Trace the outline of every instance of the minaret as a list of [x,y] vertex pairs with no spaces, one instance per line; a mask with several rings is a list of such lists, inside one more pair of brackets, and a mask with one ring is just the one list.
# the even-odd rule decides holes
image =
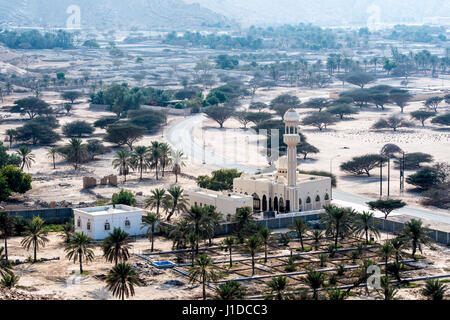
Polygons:
[[287,155],[288,159],[287,178],[287,185],[290,187],[295,187],[297,179],[297,146],[300,142],[300,137],[298,132],[299,120],[299,116],[297,112],[293,109],[289,109],[285,114],[283,119],[285,124],[285,132],[283,138],[284,143],[287,145]]

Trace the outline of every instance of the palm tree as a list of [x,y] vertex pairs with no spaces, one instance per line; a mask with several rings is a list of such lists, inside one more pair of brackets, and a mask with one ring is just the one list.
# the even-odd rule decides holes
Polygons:
[[83,233],[75,233],[66,246],[65,250],[67,253],[67,258],[75,263],[79,262],[80,270],[80,274],[83,274],[83,265],[82,267],[83,258],[87,262],[94,260],[94,253],[92,249],[94,247],[93,242],[92,244],[93,239],[89,237]]
[[152,213],[148,213],[147,215],[142,217],[142,228],[148,227],[147,228],[146,235],[149,236],[151,243],[151,252],[155,251],[154,250],[154,236],[155,226],[158,221],[159,221],[159,217],[158,214]]
[[33,247],[34,258],[33,262],[37,262],[37,252],[40,247],[45,247],[45,244],[50,241],[47,237],[48,232],[44,227],[44,221],[39,217],[34,217],[32,221],[25,226],[24,237],[21,242],[21,245],[27,250]]
[[48,158],[52,159],[53,165],[53,169],[56,169],[56,159],[58,155],[58,149],[56,148],[50,148],[47,153],[48,157]]
[[223,241],[223,245],[226,246],[227,249],[230,255],[229,262],[230,260],[229,264],[230,268],[232,267],[232,249],[236,242],[236,240],[234,237],[230,236],[228,237],[226,237]]
[[189,271],[189,278],[191,283],[198,281],[202,283],[203,291],[203,300],[206,300],[206,284],[209,284],[211,281],[215,281],[219,279],[219,274],[216,267],[211,259],[206,255],[202,254],[195,260],[195,264]]
[[0,288],[12,289],[13,288],[18,284],[20,277],[15,275],[11,272],[12,273],[6,273],[2,275],[2,279],[0,281]]
[[267,284],[268,287],[270,291],[268,298],[272,298],[272,297],[276,300],[283,300],[287,297],[285,293],[286,288],[288,284],[288,281],[286,277],[282,276],[272,277],[271,279]]
[[294,220],[294,224],[292,228],[295,232],[296,232],[301,244],[302,251],[304,251],[305,250],[303,240],[303,238],[305,234],[309,228],[304,219],[300,218]]
[[266,227],[264,227],[264,228],[260,230],[259,235],[264,246],[264,250],[265,254],[264,263],[267,263],[268,247],[268,245],[271,241],[272,235],[270,229]]
[[184,161],[185,159],[184,154],[182,151],[176,150],[177,151],[172,151],[171,155],[172,161],[172,170],[173,174],[175,174],[176,179],[175,183],[178,183],[178,176],[181,172],[182,167],[186,166],[185,162]]
[[417,219],[411,219],[405,226],[402,233],[402,238],[407,242],[409,242],[409,244],[412,248],[412,256],[415,261],[417,259],[415,255],[417,248],[422,252],[422,245],[427,245],[431,240],[426,229],[422,224],[422,221]]
[[328,290],[327,289],[328,298],[329,300],[334,301],[341,301],[346,299],[347,298],[347,294],[346,292],[336,288],[334,290],[333,288]]
[[401,256],[402,249],[404,248],[405,244],[404,239],[400,237],[398,237],[391,239],[390,242],[394,250],[395,255],[395,259],[396,263],[399,263]]
[[191,255],[192,265],[194,265],[194,261],[196,253],[196,247],[198,247],[199,240],[199,236],[196,233],[192,232],[190,233],[189,233],[187,237],[187,241],[190,246],[191,250]]
[[223,220],[223,215],[219,212],[218,212],[214,206],[213,206],[208,205],[203,207],[204,215],[203,213],[203,218],[201,222],[201,228],[204,235],[204,237],[208,238],[208,242],[210,247],[212,244],[212,238],[215,236],[217,228]]
[[113,232],[110,233],[107,238],[104,239],[102,245],[104,256],[108,262],[113,262],[117,266],[119,262],[123,262],[128,260],[130,255],[129,252],[130,247],[129,242],[129,234],[119,228],[114,228]]
[[166,190],[163,188],[157,188],[151,191],[151,195],[146,201],[146,208],[150,208],[151,209],[156,208],[156,214],[159,218],[159,210],[161,206],[163,200],[166,193]]
[[170,156],[171,154],[171,149],[167,143],[160,143],[159,147],[160,151],[160,160],[162,175],[163,178],[165,173],[165,168],[169,165],[170,165],[171,160],[172,160]]
[[252,235],[246,240],[245,245],[246,247],[249,251],[251,255],[252,261],[252,277],[255,273],[255,254],[260,248],[262,243],[261,242],[261,238],[257,235]]
[[307,274],[306,281],[308,285],[313,291],[313,298],[314,300],[318,300],[318,289],[319,289],[323,286],[324,282],[324,274],[321,272],[313,270],[309,270]]
[[314,242],[315,250],[317,251],[319,247],[320,239],[321,239],[323,235],[323,231],[319,229],[315,229],[312,231],[312,235]]
[[384,260],[385,264],[385,275],[388,276],[388,262],[389,258],[393,255],[395,251],[391,243],[390,242],[386,242],[380,247],[378,251],[378,255]]
[[383,293],[381,293],[384,298],[385,301],[394,300],[394,298],[398,290],[397,290],[392,286],[390,284],[390,280],[388,276],[384,276],[380,278],[381,290],[379,290]]
[[367,246],[369,243],[369,233],[373,233],[378,239],[380,235],[378,230],[373,223],[373,215],[375,215],[371,212],[364,211],[360,214],[356,214],[355,220],[353,225],[354,227],[354,231],[356,236],[361,236],[363,233],[365,236],[365,242]]
[[77,138],[71,138],[66,146],[67,150],[67,154],[66,155],[68,162],[72,163],[74,167],[75,170],[77,170],[79,165],[81,164],[86,157],[86,145],[83,144],[81,139]]
[[149,152],[150,160],[153,168],[154,167],[155,168],[155,172],[156,180],[158,180],[158,164],[160,163],[161,153],[160,143],[156,141],[152,141],[151,144],[151,146],[149,148]]
[[9,147],[10,149],[12,148],[12,144],[17,134],[17,131],[14,129],[7,129],[5,132],[5,134],[8,138],[9,143]]
[[120,149],[116,154],[114,159],[112,162],[112,164],[114,168],[115,169],[119,168],[119,173],[120,175],[124,175],[124,182],[126,182],[126,177],[129,172],[129,168],[130,168],[132,164],[131,159],[131,154],[128,150],[124,149]]
[[325,215],[321,219],[321,223],[324,223],[326,226],[326,233],[334,235],[334,253],[337,249],[338,241],[338,237],[350,233],[351,228],[350,219],[350,212],[347,210],[333,205],[324,206],[325,211]]
[[446,291],[446,287],[444,283],[439,281],[439,280],[428,279],[426,282],[425,287],[422,291],[423,295],[431,300],[438,301],[443,300]]
[[106,279],[107,286],[110,291],[112,291],[112,294],[122,300],[124,300],[130,296],[134,296],[135,294],[134,286],[142,286],[143,284],[142,280],[139,278],[138,273],[134,270],[132,266],[125,262],[121,262],[113,267],[109,272]]
[[71,221],[65,223],[62,228],[60,237],[63,238],[65,244],[71,243],[70,242],[70,241],[74,233],[74,225],[73,221]]
[[169,232],[169,238],[173,241],[172,250],[177,249],[182,249],[186,248],[187,239],[187,235],[192,232],[192,225],[184,219],[180,219],[176,224],[174,228]]
[[134,151],[131,155],[131,161],[129,161],[133,164],[133,168],[138,168],[139,170],[140,176],[140,180],[144,179],[143,178],[143,171],[147,166],[146,164],[148,160],[148,155],[149,151],[147,147],[143,146],[139,146],[135,147]]
[[245,299],[246,295],[246,289],[239,283],[233,280],[229,280],[224,283],[220,284],[216,289],[215,294],[216,292],[215,298],[218,300],[241,300]]
[[19,157],[20,157],[21,161],[21,170],[23,170],[25,166],[26,166],[28,170],[35,161],[33,153],[32,155],[32,150],[26,146],[20,146],[16,152]]
[[183,192],[185,191],[178,186],[173,186],[175,187],[172,187],[167,190],[168,194],[165,197],[167,206],[170,211],[170,212],[167,217],[167,220],[169,223],[171,218],[175,212],[186,211],[187,209],[187,199],[184,197]]
[[[199,239],[200,236],[200,224],[204,218],[205,215],[205,211],[200,207],[195,205],[190,208],[190,209],[184,216],[185,219],[194,226],[194,232]],[[198,254],[199,245],[197,241],[196,252]]]
[[244,207],[238,209],[233,219],[236,223],[237,221],[236,231],[239,242],[242,243],[243,239],[244,238],[246,234],[246,230],[248,226],[253,220],[253,213],[251,208],[249,207]]
[[10,262],[6,259],[4,252],[4,248],[2,247],[0,247],[0,276],[3,276],[12,272],[11,270],[11,266]]
[[15,224],[15,220],[14,217],[5,212],[0,212],[0,231],[4,240],[4,249],[5,253],[4,253],[6,261],[8,262],[8,238],[12,236],[14,233]]

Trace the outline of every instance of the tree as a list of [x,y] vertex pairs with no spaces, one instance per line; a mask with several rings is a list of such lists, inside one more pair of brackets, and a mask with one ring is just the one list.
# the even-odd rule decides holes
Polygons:
[[333,117],[331,113],[327,112],[314,112],[309,115],[304,118],[303,117],[302,124],[305,125],[310,125],[316,127],[321,131],[325,128],[326,129],[328,125],[332,125],[338,121]]
[[50,241],[47,237],[48,233],[44,226],[44,221],[39,217],[34,217],[31,222],[26,225],[25,230],[23,234],[24,238],[22,239],[21,244],[26,250],[30,250],[31,247],[33,247],[33,261],[37,263],[37,252],[40,247],[45,247],[45,244]]
[[58,155],[58,149],[56,148],[50,148],[47,153],[48,159],[49,157],[52,161],[53,165],[53,169],[56,169],[56,159]]
[[151,164],[151,166],[155,168],[156,181],[157,179],[158,181],[158,165],[161,161],[162,155],[161,143],[157,141],[152,141],[150,146],[149,149],[149,160]]
[[374,216],[372,212],[363,211],[361,214],[356,214],[355,220],[354,223],[354,231],[356,236],[360,236],[364,234],[365,238],[365,242],[367,246],[369,243],[369,235],[374,234],[378,239],[380,236],[380,234],[378,230],[373,223],[373,218]]
[[439,176],[439,172],[437,168],[433,167],[424,167],[415,173],[410,175],[406,178],[406,182],[419,188],[423,190],[427,190],[439,184],[440,181]]
[[345,104],[341,104],[337,105],[334,105],[327,108],[326,111],[332,114],[337,115],[339,116],[340,120],[343,120],[344,116],[344,115],[357,114],[358,112],[358,110],[357,109]]
[[192,232],[187,235],[187,242],[190,246],[191,252],[191,256],[192,266],[194,265],[196,252],[195,248],[197,247],[200,240],[199,236],[196,233]]
[[247,124],[251,122],[252,121],[248,119],[248,115],[253,113],[249,113],[244,111],[239,111],[234,113],[233,117],[243,125],[245,130],[247,128]]
[[67,221],[62,227],[61,233],[59,236],[63,239],[64,243],[65,244],[69,244],[71,239],[74,234],[74,230],[75,230],[73,221]]
[[421,291],[423,295],[429,299],[430,300],[436,301],[440,301],[444,299],[444,296],[447,289],[444,283],[438,280],[430,279],[428,279],[425,284],[425,288]]
[[[194,232],[199,239],[200,237],[200,225],[203,220],[205,215],[205,211],[201,207],[194,205],[188,211],[184,216],[185,220],[194,225]],[[198,243],[197,241],[196,251],[197,255],[199,248]]]
[[294,109],[299,107],[301,103],[301,101],[295,96],[287,94],[282,94],[273,99],[270,104],[270,109],[274,110],[280,117],[283,117],[287,110],[291,109],[292,108]]
[[146,206],[144,207],[152,209],[156,208],[156,214],[158,218],[159,216],[160,208],[165,198],[166,192],[167,191],[163,188],[157,188],[151,191],[151,195],[146,201]]
[[155,251],[154,250],[154,235],[156,222],[157,224],[159,220],[159,215],[154,213],[148,213],[148,214],[142,217],[142,228],[147,227],[146,235],[150,238],[151,244],[151,252]]
[[346,209],[338,207],[334,205],[328,205],[324,206],[325,212],[322,216],[320,221],[326,225],[326,235],[333,235],[334,239],[334,251],[337,250],[338,244],[338,237],[348,234],[351,230],[350,215],[350,211]]
[[159,160],[161,167],[162,177],[166,176],[165,175],[165,168],[170,165],[172,160],[170,156],[172,153],[172,151],[170,147],[167,143],[161,143],[159,144],[160,154]]
[[93,126],[97,128],[105,129],[106,128],[110,125],[115,123],[120,119],[116,117],[102,117],[94,122]]
[[24,174],[21,169],[17,168],[12,165],[6,165],[0,169],[0,201],[4,201],[8,199],[10,195],[14,192],[23,194],[32,188],[31,184],[32,180],[31,176],[28,174]]
[[436,124],[447,126],[449,126],[450,124],[450,113],[446,113],[435,117],[431,120],[431,123]]
[[229,253],[229,267],[232,268],[232,249],[235,244],[236,244],[236,239],[230,235],[223,240],[223,244],[227,249]]
[[78,169],[80,164],[84,162],[88,159],[87,145],[82,143],[82,140],[78,138],[71,138],[68,143],[63,147],[58,149],[61,154],[65,157],[67,161],[73,165],[75,170]]
[[384,260],[385,270],[385,275],[387,278],[388,274],[388,261],[391,256],[395,253],[395,251],[392,245],[389,241],[386,241],[378,250],[378,255]]
[[426,100],[424,104],[427,108],[432,109],[432,112],[433,110],[435,114],[436,113],[439,105],[444,99],[443,97],[435,96],[436,97],[431,97],[427,99]]
[[314,300],[318,300],[318,289],[319,289],[323,286],[324,282],[324,275],[323,273],[318,271],[317,271],[312,270],[308,271],[307,276],[305,280],[308,285],[313,291],[313,298]]
[[62,93],[61,92],[61,97],[65,100],[70,101],[72,105],[73,105],[75,101],[82,97],[82,93],[77,91],[67,91]]
[[216,289],[215,294],[216,292],[215,299],[220,300],[241,300],[245,299],[246,295],[246,289],[239,283],[233,280],[229,280],[224,283],[220,284]]
[[79,262],[80,274],[83,274],[83,264],[82,266],[83,258],[86,262],[94,260],[94,253],[92,249],[94,246],[92,242],[92,238],[89,237],[83,233],[75,233],[68,244],[66,245],[65,250],[67,253],[66,257],[70,260],[74,260],[74,263]]
[[261,239],[262,244],[264,247],[264,252],[265,254],[264,259],[264,263],[267,263],[268,248],[268,244],[270,243],[272,239],[272,235],[270,229],[266,227],[264,227],[264,228],[260,230],[259,235]]
[[302,251],[306,251],[305,250],[303,239],[306,233],[309,229],[308,225],[307,224],[304,219],[300,218],[294,220],[294,225],[292,226],[292,230],[296,232],[301,244]]
[[378,154],[365,154],[367,155],[353,157],[352,160],[345,162],[340,165],[340,169],[344,171],[352,173],[356,175],[360,175],[365,174],[369,177],[371,176],[370,173],[371,170],[379,166],[381,161],[383,161],[384,157]]
[[131,206],[135,205],[137,201],[136,200],[133,193],[130,191],[123,189],[122,188],[118,194],[113,194],[112,197],[112,201],[113,205],[123,204],[124,205]]
[[8,238],[14,235],[15,224],[15,220],[14,217],[5,212],[0,212],[0,229],[1,235],[4,240],[4,254],[6,262],[8,262]]
[[112,291],[113,295],[123,300],[124,300],[130,296],[135,296],[135,286],[142,286],[143,284],[142,280],[139,278],[138,273],[134,270],[132,266],[125,262],[123,262],[118,264],[111,269],[107,275],[106,280],[107,286],[110,291]]
[[335,103],[347,103],[349,102],[345,100],[343,102],[342,99],[346,99],[351,98],[353,103],[358,106],[361,109],[366,106],[368,105],[368,103],[372,101],[371,98],[371,91],[368,89],[357,89],[353,90],[347,91],[340,93],[340,97],[341,98],[337,99],[342,101],[335,101]]
[[185,191],[178,186],[173,186],[175,187],[172,187],[167,190],[168,194],[165,197],[164,201],[165,205],[170,212],[167,216],[167,221],[169,222],[174,213],[187,210],[186,203],[187,205],[187,201],[183,193]]
[[5,131],[5,135],[8,137],[9,147],[11,150],[12,144],[14,140],[17,135],[17,131],[14,129],[8,129]]
[[421,123],[424,128],[424,122],[429,118],[433,117],[436,113],[434,112],[422,110],[417,110],[419,111],[414,111],[410,113],[412,119],[414,119],[421,122]]
[[401,110],[401,113],[403,113],[405,107],[412,98],[412,96],[407,90],[399,89],[392,89],[389,94],[390,100],[399,106]]
[[388,199],[386,200],[379,200],[368,202],[367,203],[369,206],[371,210],[377,210],[383,213],[384,214],[384,218],[387,219],[388,215],[393,211],[402,208],[407,205],[402,200]]
[[261,238],[257,235],[251,235],[245,242],[245,246],[250,253],[252,260],[252,277],[255,273],[255,254],[260,248],[262,244]]
[[42,100],[34,97],[28,97],[18,100],[14,101],[15,106],[12,107],[11,110],[13,112],[19,113],[23,115],[26,114],[30,119],[34,119],[36,116],[49,115],[53,113],[53,109],[49,105],[49,104]]
[[120,150],[116,152],[115,158],[113,159],[112,164],[114,168],[115,169],[119,168],[119,174],[124,176],[124,182],[126,182],[126,177],[129,173],[129,169],[132,165],[132,153],[127,150],[123,149],[120,149]]
[[220,126],[220,128],[223,128],[223,123],[234,115],[234,108],[227,106],[219,107],[221,106],[214,106],[206,109],[204,112],[209,118],[217,122]]
[[267,104],[266,104],[262,102],[252,102],[251,104],[250,102],[249,109],[255,109],[259,111],[257,112],[261,112],[264,109],[268,107]]
[[105,141],[117,144],[118,146],[127,145],[132,152],[133,148],[133,143],[141,139],[146,132],[146,128],[129,123],[122,123],[120,124],[113,124],[109,125],[106,129],[107,132],[104,138]]
[[84,135],[89,135],[93,133],[94,129],[91,124],[85,121],[74,121],[64,125],[62,128],[62,132],[68,137],[73,137],[75,136],[80,138]]
[[282,276],[278,276],[276,277],[272,277],[270,281],[267,284],[268,287],[270,291],[269,293],[270,297],[267,298],[271,298],[273,295],[275,300],[283,300],[288,297],[285,292],[288,284],[288,281],[286,277]]
[[109,233],[109,235],[103,240],[102,247],[103,251],[103,255],[108,262],[114,262],[115,266],[117,266],[119,262],[126,262],[130,256],[129,251],[131,247],[129,243],[130,239],[128,234],[120,228],[114,228],[113,232]]
[[[389,102],[389,96],[387,93],[375,91],[376,92],[370,93],[369,97],[371,102],[374,103],[377,108],[379,107],[383,110],[384,110],[384,106]],[[370,88],[371,90],[373,89],[371,88]]]
[[7,153],[8,148],[3,145],[3,142],[0,141],[0,168],[1,168],[7,165],[19,166],[21,161],[20,162],[20,158],[15,154],[10,155],[10,154]]
[[2,277],[4,276],[12,273],[11,267],[11,263],[7,260],[5,254],[2,252],[4,252],[4,248],[2,247],[0,247],[0,276]]
[[324,109],[328,107],[330,104],[329,100],[324,98],[314,98],[304,103],[299,107],[304,108],[309,108],[316,109],[320,112]]
[[137,146],[131,155],[130,162],[133,168],[138,168],[140,176],[140,180],[142,181],[143,177],[143,170],[147,168],[147,164],[149,159],[149,150],[147,147],[143,146]]
[[193,266],[189,271],[189,279],[191,283],[198,281],[202,283],[203,300],[206,300],[206,284],[208,284],[212,281],[216,281],[219,277],[219,273],[216,266],[214,265],[212,260],[207,256],[202,254],[195,260],[195,264]]
[[34,145],[38,144],[47,145],[52,144],[59,140],[60,140],[60,136],[54,130],[59,126],[57,121],[55,117],[49,116],[51,117],[38,117],[28,121],[21,127],[16,128],[16,141],[30,142]]
[[303,155],[303,159],[306,160],[308,155],[311,154],[316,154],[320,152],[320,150],[314,146],[310,144],[305,140],[306,141],[300,142],[297,146],[297,153],[299,153]]
[[18,284],[20,277],[15,275],[11,272],[12,273],[7,273],[2,275],[2,279],[0,281],[0,288],[12,289],[13,288]]
[[348,73],[345,77],[345,81],[351,84],[358,86],[362,89],[365,85],[374,81],[375,81],[375,78],[370,74],[363,72],[350,72],[352,73]]
[[398,128],[407,127],[411,127],[415,126],[412,123],[405,120],[399,117],[395,116],[391,116],[386,119],[380,119],[371,127],[374,129],[393,129],[393,131],[397,131]]
[[246,118],[249,122],[253,122],[254,124],[258,126],[259,125],[263,122],[272,118],[272,114],[264,112],[257,112],[259,113],[253,112],[249,112],[247,113],[246,114]]
[[23,170],[25,166],[26,166],[28,170],[31,166],[31,164],[35,162],[34,155],[31,149],[25,146],[20,146],[16,152],[19,157],[20,157],[21,161],[21,170]]
[[198,185],[202,188],[218,191],[225,190],[232,190],[233,186],[233,179],[240,177],[242,173],[237,171],[236,169],[220,169],[212,172],[212,177],[204,176],[198,176]]
[[317,251],[319,247],[320,239],[321,239],[323,235],[323,231],[319,229],[313,229],[312,232],[312,237],[314,241],[315,246],[315,250]]
[[187,165],[184,163],[185,157],[183,152],[179,150],[176,150],[171,152],[172,166],[172,171],[176,178],[175,183],[178,183],[178,175],[181,174],[181,168]]
[[431,242],[431,238],[429,237],[429,233],[423,225],[421,220],[416,219],[412,219],[406,223],[402,232],[401,236],[405,241],[412,249],[412,256],[414,260],[418,260],[415,254],[417,249],[422,253],[422,245],[427,245]]

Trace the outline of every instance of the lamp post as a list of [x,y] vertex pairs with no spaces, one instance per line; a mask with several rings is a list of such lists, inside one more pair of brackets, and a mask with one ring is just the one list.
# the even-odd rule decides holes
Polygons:
[[[336,156],[331,158],[330,161],[330,170],[331,180],[332,178],[332,161],[337,158],[341,156],[340,155],[336,155]],[[333,200],[333,194],[332,189],[333,191],[333,187],[331,184],[330,191],[330,200]]]

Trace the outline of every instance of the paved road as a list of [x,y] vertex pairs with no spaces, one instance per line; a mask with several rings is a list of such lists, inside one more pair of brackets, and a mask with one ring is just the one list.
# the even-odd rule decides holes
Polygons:
[[[253,174],[257,171],[256,167],[239,164],[207,150],[203,150],[203,147],[195,142],[192,137],[192,130],[207,118],[202,114],[198,114],[187,118],[175,124],[167,130],[167,138],[174,147],[181,150],[186,154],[190,161],[195,161],[201,164],[205,159],[205,163],[214,165],[221,168],[235,168],[241,171]],[[424,209],[415,208],[407,206],[390,214],[393,216],[398,215],[407,215],[423,219],[432,221],[436,223],[442,223],[450,225],[450,214],[442,213]],[[365,202],[376,200],[363,196],[349,193],[337,190],[333,190],[333,201],[337,204],[344,206],[349,206],[358,211],[369,210]],[[375,216],[383,216],[381,213],[375,212]]]

